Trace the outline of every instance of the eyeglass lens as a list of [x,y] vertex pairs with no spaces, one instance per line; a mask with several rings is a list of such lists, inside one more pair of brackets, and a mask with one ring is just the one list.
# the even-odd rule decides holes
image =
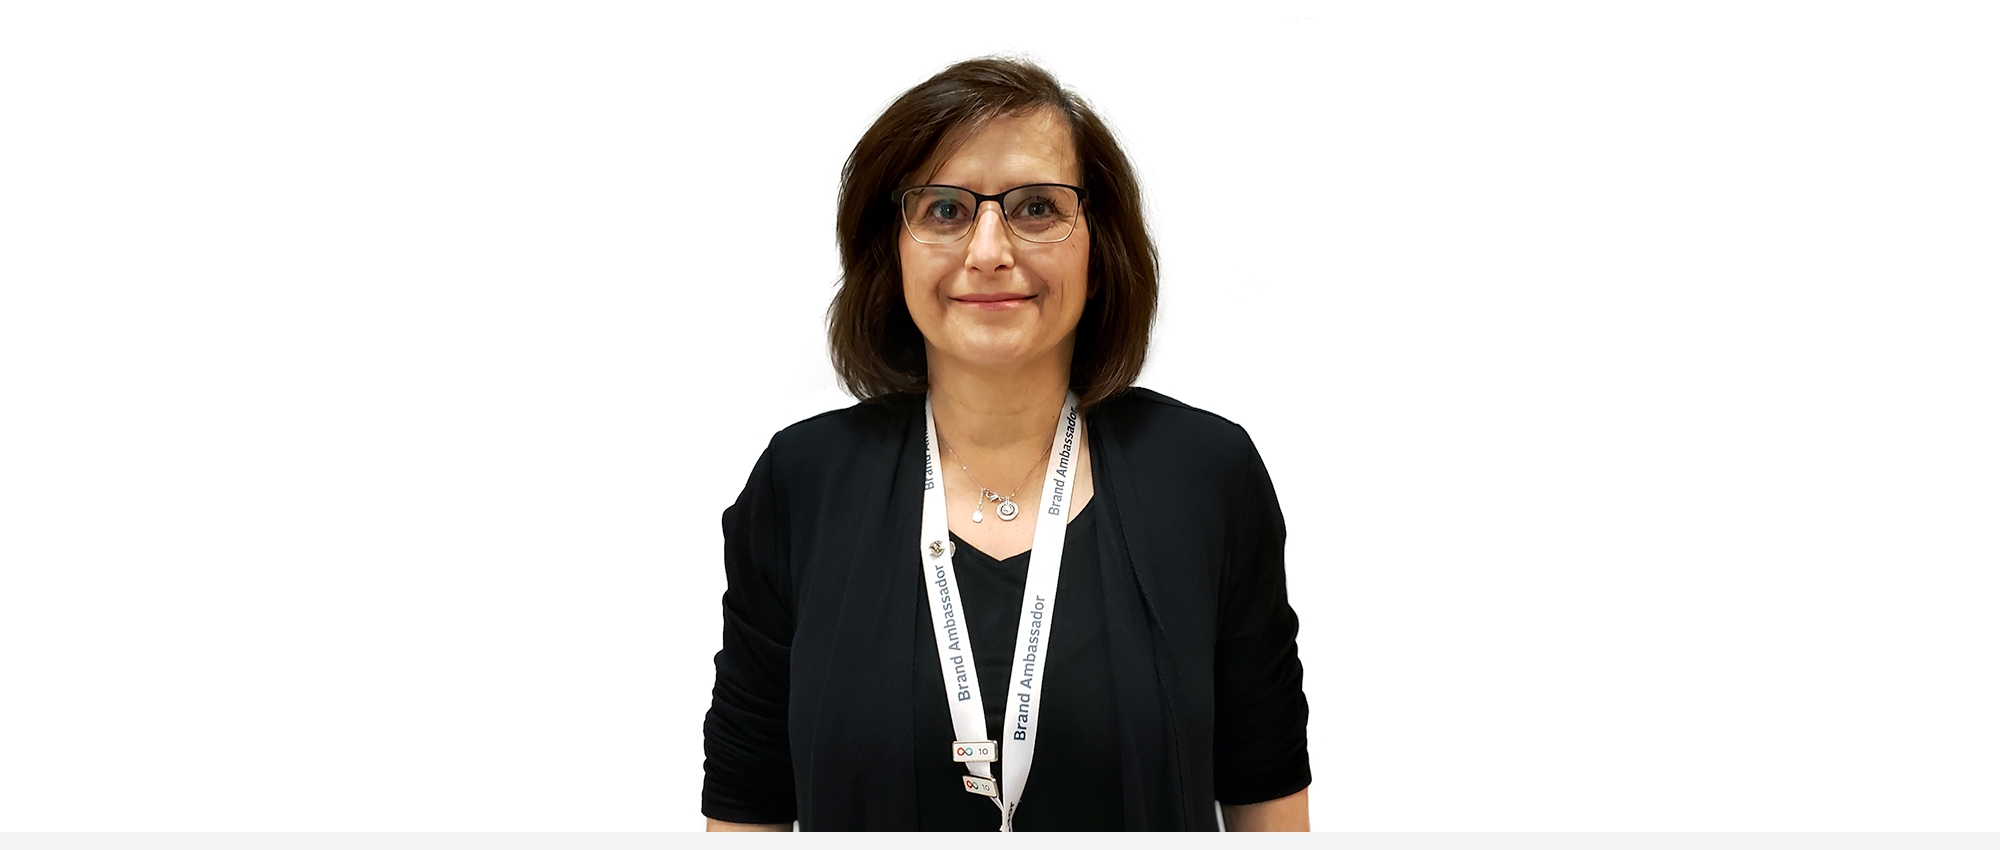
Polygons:
[[[1029,242],[1058,242],[1067,238],[1073,230],[1079,209],[1077,194],[1067,187],[1051,185],[1030,185],[1007,191],[1000,202],[1004,218],[1015,235]],[[951,187],[925,186],[908,191],[903,197],[903,216],[917,241],[932,244],[953,242],[967,235],[977,218],[977,199],[969,192]]]

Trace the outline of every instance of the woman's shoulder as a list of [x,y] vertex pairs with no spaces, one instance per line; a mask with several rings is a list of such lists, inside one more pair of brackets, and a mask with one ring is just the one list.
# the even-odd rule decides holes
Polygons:
[[774,441],[810,445],[865,441],[896,433],[907,426],[913,409],[921,407],[923,397],[919,394],[902,393],[869,399],[846,407],[827,411],[796,422],[779,430],[774,437]]
[[1093,415],[1106,425],[1120,444],[1133,450],[1162,450],[1239,456],[1251,447],[1250,436],[1241,425],[1223,416],[1146,388],[1134,386],[1102,402]]
[[1134,385],[1112,396],[1100,404],[1099,411],[1109,415],[1168,422],[1187,427],[1198,427],[1204,425],[1240,430],[1240,425],[1214,412],[1197,407],[1149,388]]
[[771,438],[767,451],[775,473],[787,478],[818,474],[834,474],[858,461],[892,458],[902,447],[916,411],[921,409],[922,395],[899,394],[876,398],[811,416],[780,429]]

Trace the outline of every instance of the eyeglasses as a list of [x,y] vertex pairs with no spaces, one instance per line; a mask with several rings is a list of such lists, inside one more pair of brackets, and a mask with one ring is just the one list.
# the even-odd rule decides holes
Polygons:
[[983,195],[961,187],[942,185],[922,185],[898,190],[892,193],[908,231],[917,242],[928,244],[948,244],[964,238],[976,221],[979,207],[988,200],[999,203],[1003,218],[1014,235],[1028,242],[1043,243],[1061,242],[1069,237],[1081,215],[1082,204],[1087,196],[1082,188],[1064,184],[1042,183],[1016,187],[997,195]]

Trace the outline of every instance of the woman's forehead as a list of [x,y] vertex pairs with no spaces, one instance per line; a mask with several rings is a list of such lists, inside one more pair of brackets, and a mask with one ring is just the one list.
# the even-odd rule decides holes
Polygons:
[[1049,182],[1074,184],[1080,182],[1074,145],[1068,124],[1051,110],[1038,110],[1032,113],[996,116],[979,125],[949,135],[918,173],[918,182],[959,185],[985,194],[1028,183]]

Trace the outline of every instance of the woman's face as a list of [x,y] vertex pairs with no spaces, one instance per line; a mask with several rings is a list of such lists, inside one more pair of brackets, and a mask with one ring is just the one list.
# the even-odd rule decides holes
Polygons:
[[[1088,267],[1090,233],[1079,212],[1073,232],[1063,242],[1033,243],[1016,236],[1002,218],[999,202],[982,202],[970,233],[953,243],[927,244],[916,241],[906,226],[898,229],[904,295],[910,314],[926,340],[926,351],[934,368],[942,357],[976,368],[1009,369],[1059,355],[1065,362],[1073,350],[1076,330],[1089,292]],[[1076,157],[1067,125],[1051,111],[994,118],[939,160],[926,163],[910,183],[955,185],[982,194],[999,194],[1021,185],[1041,183],[1081,184]]]

